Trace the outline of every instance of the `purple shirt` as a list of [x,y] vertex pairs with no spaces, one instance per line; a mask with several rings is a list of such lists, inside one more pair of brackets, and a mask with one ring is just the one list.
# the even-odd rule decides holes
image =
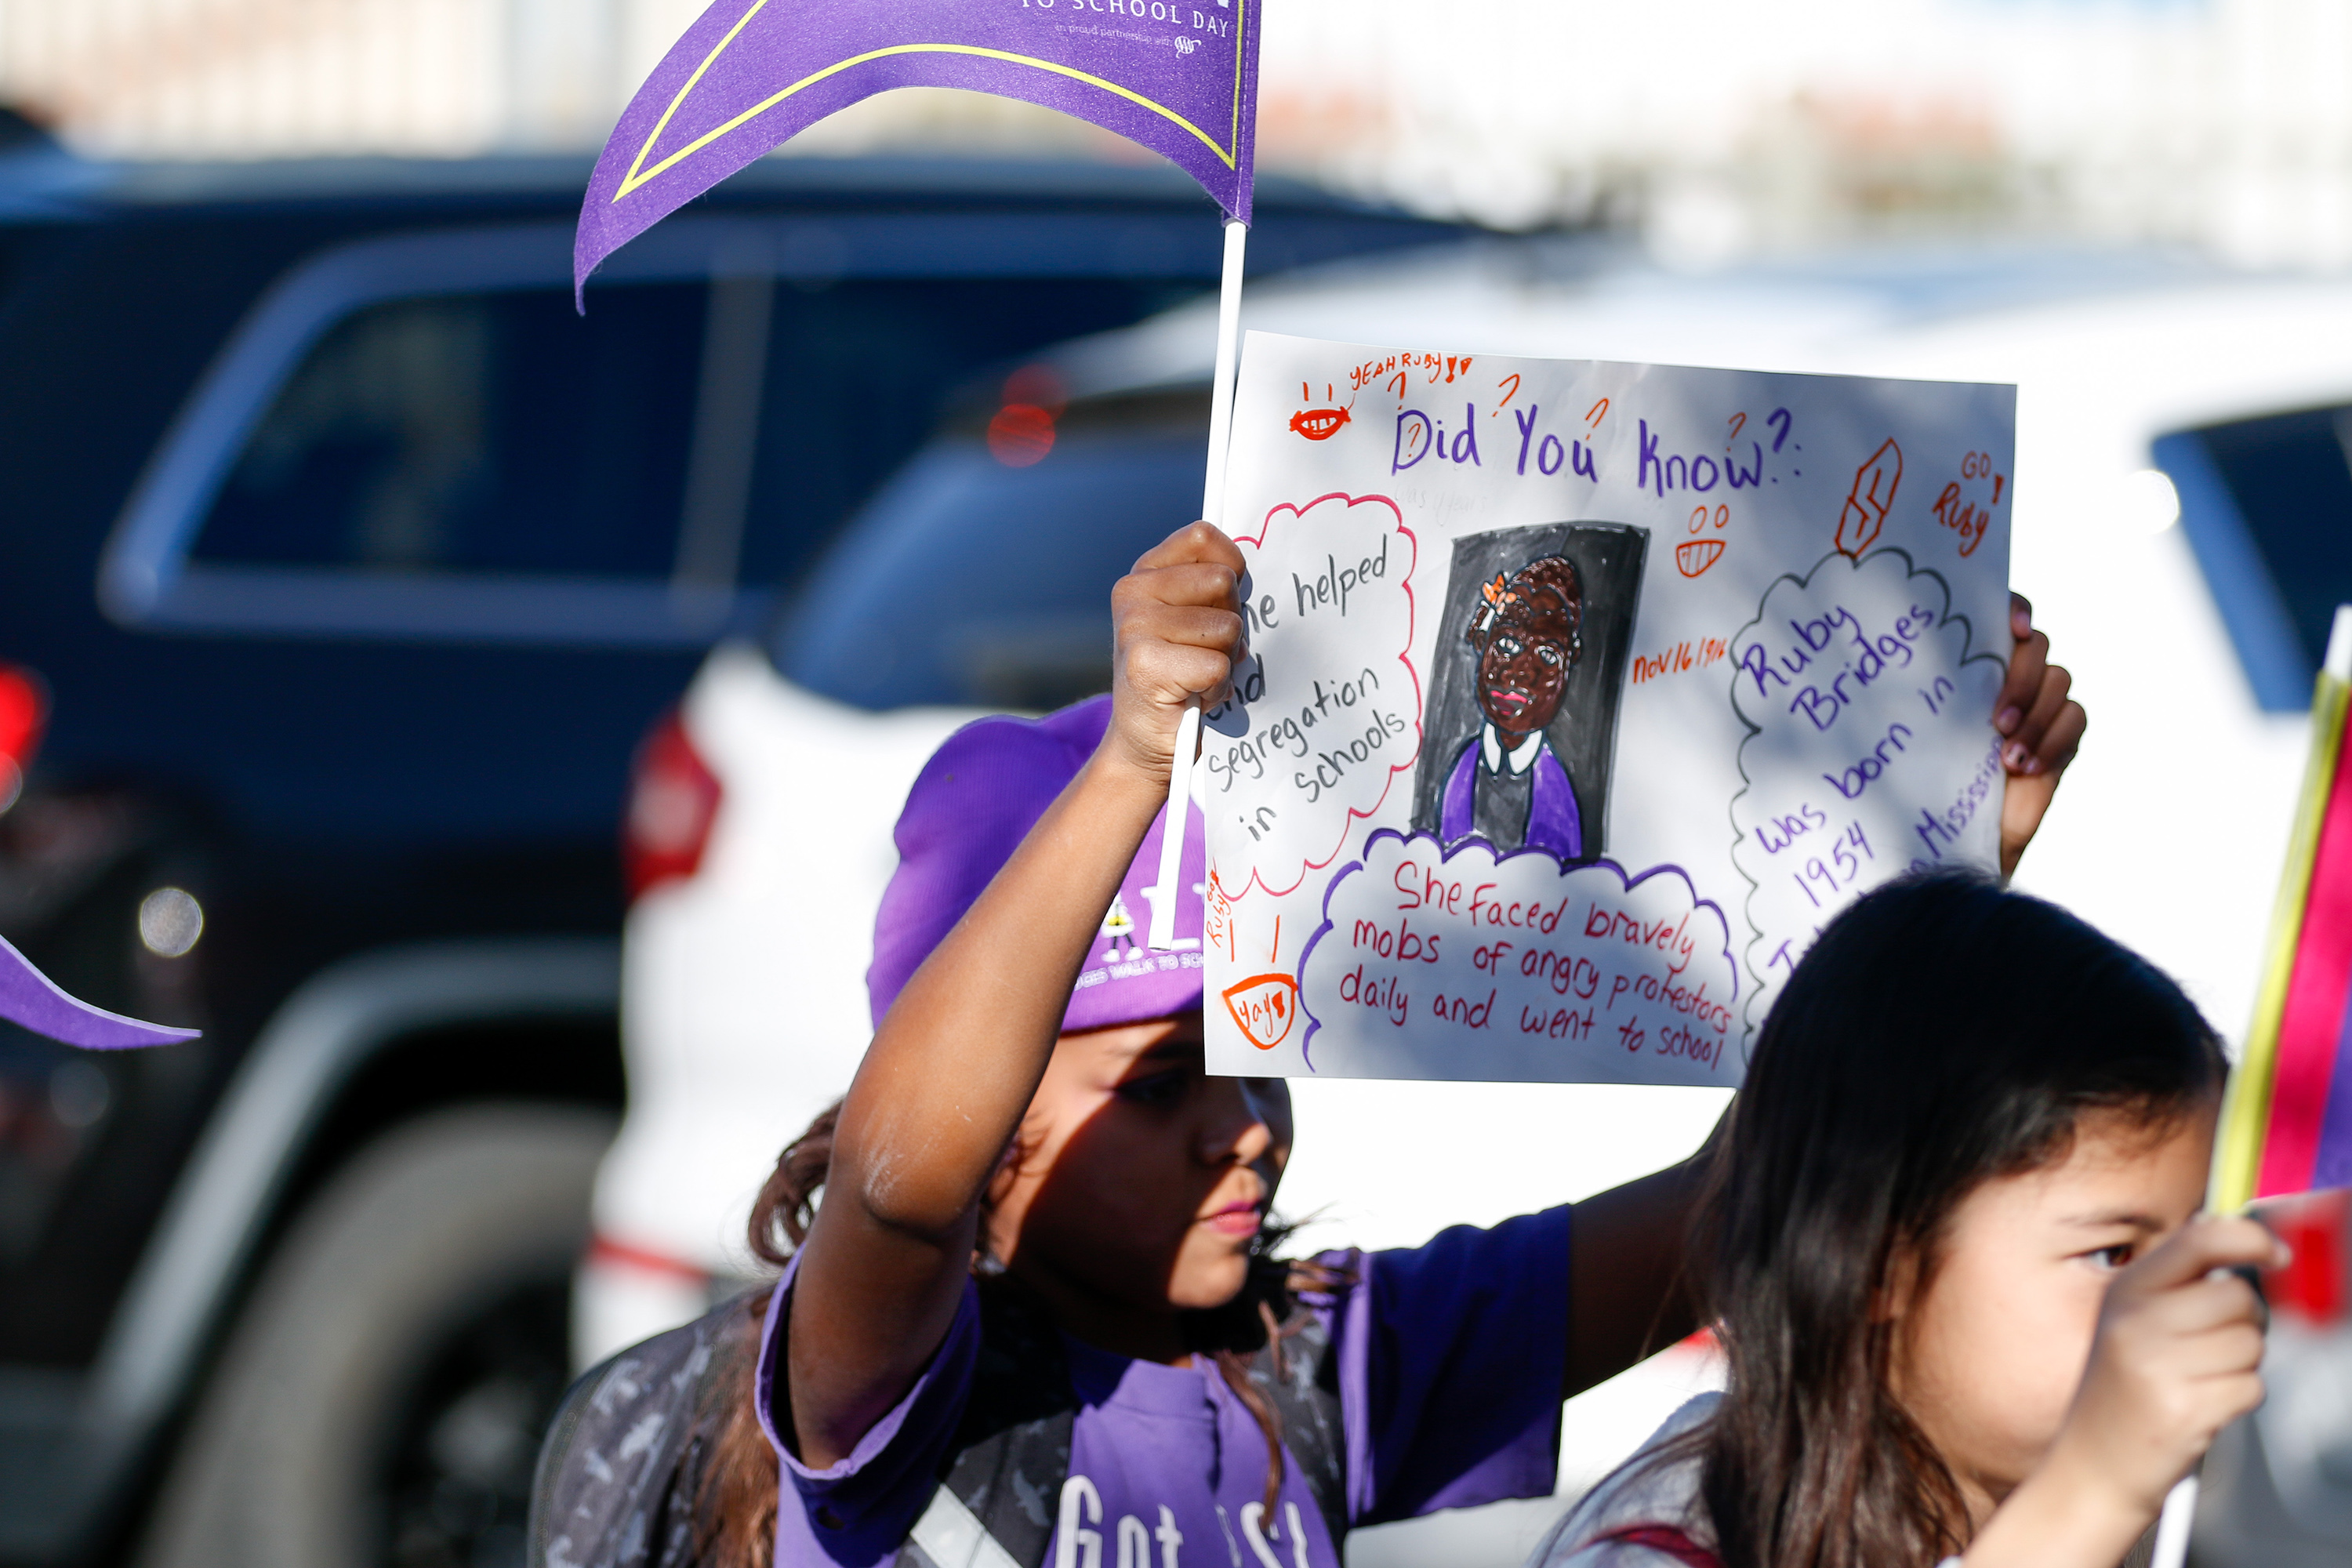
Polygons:
[[[1540,850],[1567,860],[1580,859],[1583,853],[1580,811],[1571,783],[1546,739],[1541,742],[1532,766],[1531,797],[1524,834],[1517,844],[1496,844],[1497,851],[1507,854],[1520,849]],[[1448,847],[1476,832],[1476,793],[1483,780],[1496,776],[1485,768],[1483,735],[1474,736],[1462,749],[1448,779],[1441,807],[1440,837]]]
[[[1330,1334],[1343,1424],[1348,1522],[1363,1525],[1554,1490],[1566,1342],[1570,1210],[1564,1206],[1484,1229],[1452,1227],[1418,1249],[1326,1255],[1354,1280],[1312,1304]],[[1343,1568],[1340,1553],[1293,1461],[1272,1518],[1262,1508],[1268,1455],[1261,1429],[1204,1356],[1181,1368],[1130,1360],[1064,1337],[1076,1410],[1069,1478],[1061,1495],[1034,1501],[1057,1521],[1049,1561],[1096,1568]],[[977,1287],[968,1283],[954,1322],[916,1385],[837,1465],[812,1470],[778,1444],[784,1474],[775,1562],[779,1568],[868,1568],[890,1561],[929,1500],[969,1390],[981,1340]],[[793,1268],[787,1269],[769,1315],[758,1375],[759,1418],[774,1441]]]

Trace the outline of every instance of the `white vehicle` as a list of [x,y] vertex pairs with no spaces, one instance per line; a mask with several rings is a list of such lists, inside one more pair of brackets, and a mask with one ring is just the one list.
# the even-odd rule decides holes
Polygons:
[[[1287,333],[1441,349],[2019,384],[2013,574],[2093,716],[2088,742],[2019,878],[2168,966],[2229,1034],[2243,1028],[2300,773],[2311,680],[2335,605],[2352,598],[2352,284],[2222,275],[2128,256],[1883,256],[1699,277],[1673,276],[1587,246],[1490,243],[1302,275],[1253,290],[1246,323]],[[751,1271],[741,1236],[749,1205],[782,1146],[847,1086],[871,1027],[864,985],[873,912],[894,862],[889,828],[919,763],[951,729],[985,710],[1048,708],[1108,684],[1108,587],[1138,553],[1196,512],[1213,321],[1192,308],[1061,350],[1049,366],[1070,395],[1040,461],[1037,426],[986,405],[944,431],[872,501],[766,644],[720,647],[644,755],[631,818],[636,853],[671,872],[635,901],[626,931],[624,1006],[630,1108],[596,1190],[597,1244],[578,1276],[576,1354],[583,1363],[695,1314]],[[1448,1222],[1481,1222],[1580,1197],[1683,1156],[1706,1134],[1725,1097],[1661,1089],[1299,1082],[1299,1152],[1280,1197],[1318,1244],[1414,1245]],[[1708,1369],[1698,1352],[1677,1351],[1572,1406],[1561,1476],[1570,1490],[1605,1471]],[[2352,1539],[2352,1489],[2276,1489],[2320,1503],[2208,1520],[2216,1561],[2338,1562]],[[2318,1475],[2352,1455],[2352,1427],[2305,1421],[2264,1436],[2281,1470]],[[1490,1510],[1483,1536],[1453,1540],[1451,1560],[1514,1562],[1556,1503]],[[1386,1527],[1355,1538],[1358,1563],[1390,1559],[1414,1531],[1470,1528],[1459,1520]],[[1037,377],[1020,375],[1003,401],[1032,404]]]

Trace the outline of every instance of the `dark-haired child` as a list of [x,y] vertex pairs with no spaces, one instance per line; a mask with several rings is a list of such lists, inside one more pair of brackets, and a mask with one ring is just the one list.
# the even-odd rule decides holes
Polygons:
[[[1350,1527],[1552,1489],[1560,1402],[1691,1329],[1676,1290],[1684,1218],[1697,1192],[1695,1163],[1490,1230],[1452,1229],[1418,1249],[1276,1264],[1267,1218],[1292,1143],[1286,1086],[1203,1071],[1200,970],[1121,938],[1145,922],[1178,716],[1187,701],[1223,696],[1238,650],[1240,553],[1223,534],[1198,523],[1147,554],[1117,589],[1114,693],[1037,721],[984,720],[951,738],[921,773],[898,829],[902,861],[879,915],[872,985],[877,1033],[839,1114],[787,1153],[755,1219],[754,1244],[782,1259],[778,1226],[800,1244],[764,1313],[753,1313],[758,1372],[698,1459],[700,1561],[792,1563],[1086,1568],[1335,1568]],[[2038,822],[2084,724],[2042,639],[2023,620],[1999,725],[2012,742],[2003,844],[2011,861]],[[1201,880],[1197,826],[1181,885]]]
[[1774,1005],[1722,1138],[1693,1254],[1702,1296],[1728,1355],[1729,1390],[1696,1399],[1554,1530],[1533,1568],[1924,1568],[1960,1552],[1968,1568],[2116,1568],[2220,1428],[2260,1400],[2260,1306],[2247,1284],[2216,1268],[2282,1262],[2276,1242],[2253,1221],[2200,1218],[2225,1066],[2215,1033],[2169,978],[2068,913],[1980,880],[1948,875],[1895,883],[1866,896],[1828,926]]

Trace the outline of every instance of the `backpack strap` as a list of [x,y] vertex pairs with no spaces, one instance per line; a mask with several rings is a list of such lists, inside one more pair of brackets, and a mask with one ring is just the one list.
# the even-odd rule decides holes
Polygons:
[[1325,1318],[1306,1312],[1303,1323],[1297,1315],[1284,1338],[1263,1348],[1251,1360],[1250,1373],[1282,1416],[1285,1447],[1294,1467],[1307,1488],[1335,1546],[1344,1542],[1349,1530],[1345,1431],[1338,1389],[1338,1358],[1334,1355]]
[[[1018,1290],[984,1286],[981,1292],[982,1331],[973,1385],[938,1489],[896,1559],[896,1568],[1045,1568],[1070,1465],[1077,1403],[1057,1331]],[[1276,1345],[1267,1344],[1252,1358],[1249,1373],[1281,1415],[1289,1460],[1306,1484],[1336,1544],[1347,1532],[1344,1435],[1329,1337],[1321,1318],[1310,1315]]]
[[1022,1293],[990,1281],[980,1289],[982,1331],[972,1384],[936,1491],[896,1559],[897,1568],[1044,1568],[1055,1521],[1060,1493],[1069,1471],[1077,1402],[1057,1331]]
[[704,1467],[704,1407],[716,1382],[711,1370],[740,1352],[749,1319],[740,1298],[691,1322],[624,1351],[577,1378],[558,1405],[535,1470],[527,1535],[530,1568],[689,1568],[696,1552],[695,1501]]
[[[757,1316],[741,1297],[694,1321],[631,1347],[582,1375],[562,1399],[542,1447],[533,1484],[528,1534],[530,1568],[693,1568],[706,1436],[743,1356],[757,1354]],[[1045,1568],[1070,1465],[1077,1402],[1057,1331],[1017,1290],[982,1289],[982,1340],[970,1394],[935,1491],[895,1559],[895,1568]],[[1285,1447],[1337,1542],[1346,1536],[1345,1441],[1329,1337],[1320,1318],[1312,1316],[1252,1358],[1249,1373],[1284,1418]]]
[[1698,1544],[1679,1528],[1662,1524],[1638,1524],[1615,1530],[1598,1537],[1592,1544],[1617,1542],[1644,1547],[1670,1555],[1689,1568],[1722,1568],[1720,1558],[1713,1552]]
[[911,1529],[898,1563],[920,1562],[933,1568],[1022,1568],[1018,1561],[1010,1554],[948,1485],[942,1482],[933,1492],[930,1502]]

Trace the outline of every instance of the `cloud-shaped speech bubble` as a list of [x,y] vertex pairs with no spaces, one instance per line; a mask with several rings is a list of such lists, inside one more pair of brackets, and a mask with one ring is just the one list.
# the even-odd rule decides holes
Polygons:
[[1433,837],[1380,829],[1369,837],[1361,861],[1339,872],[1325,893],[1324,918],[1299,966],[1300,1004],[1311,1023],[1304,1048],[1310,1069],[1335,1075],[1465,1079],[1737,1086],[1745,1073],[1736,1012],[1741,991],[1727,917],[1715,902],[1698,898],[1682,869],[1664,866],[1633,876],[1607,860],[1569,868],[1539,851],[1500,856],[1481,839],[1463,840],[1449,856]]
[[1890,547],[1856,559],[1831,553],[1802,578],[1784,574],[1768,589],[1757,617],[1731,639],[1732,705],[1749,731],[1738,754],[1745,788],[1732,802],[1735,866],[1750,884],[1748,1027],[1759,1026],[1780,985],[1828,920],[1864,892],[1917,865],[1997,862],[2000,766],[1990,721],[2004,667],[1998,654],[1973,648],[1969,621],[1951,612],[1948,584]]
[[1234,898],[1256,886],[1281,895],[1337,858],[1351,820],[1371,816],[1386,797],[1395,776],[1413,767],[1421,742],[1420,679],[1410,659],[1417,542],[1388,497],[1333,495],[1269,511],[1256,538],[1237,538],[1249,566],[1244,586],[1251,655],[1235,672],[1235,696],[1205,716],[1197,786],[1208,826],[1214,879]]

